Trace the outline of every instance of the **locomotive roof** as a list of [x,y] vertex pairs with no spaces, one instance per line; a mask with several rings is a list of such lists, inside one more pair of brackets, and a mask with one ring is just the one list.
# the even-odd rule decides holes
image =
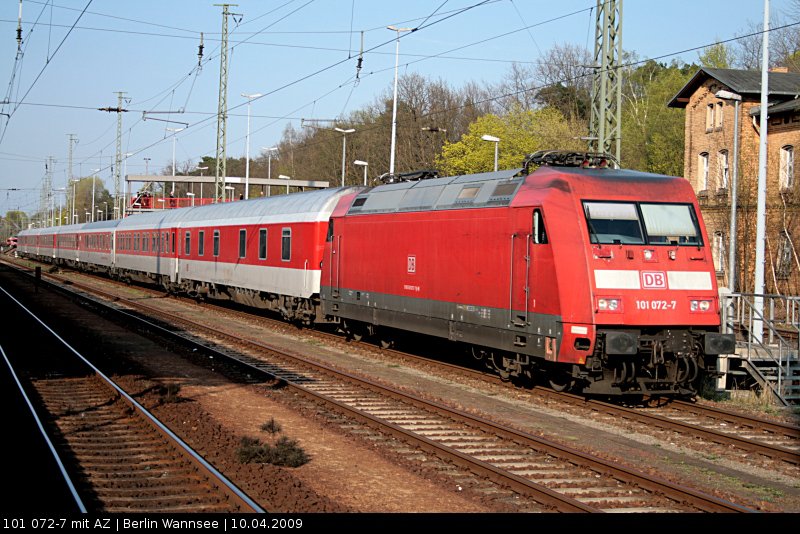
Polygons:
[[194,207],[156,211],[127,217],[118,226],[119,230],[173,226],[191,227],[200,224],[212,224],[216,221],[230,222],[235,220],[240,223],[268,223],[273,218],[278,222],[327,220],[340,196],[352,192],[354,188],[347,188],[329,188],[313,191],[266,197]]
[[396,183],[378,186],[361,192],[353,201],[347,214],[370,213],[385,213],[403,211],[434,210],[509,205],[524,178],[520,174],[522,168],[503,171],[454,176]]
[[639,186],[675,185],[675,180],[685,182],[682,178],[623,169],[605,168],[601,169],[560,166],[543,166],[526,177],[521,168],[502,171],[387,184],[363,191],[355,197],[347,214],[368,214],[410,211],[425,211],[509,206],[524,184],[528,188],[539,189],[568,187],[579,194],[591,191],[619,191],[619,187],[627,184]]

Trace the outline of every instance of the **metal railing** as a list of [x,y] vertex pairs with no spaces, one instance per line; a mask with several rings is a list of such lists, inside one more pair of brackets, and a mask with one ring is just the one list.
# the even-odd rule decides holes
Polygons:
[[[783,404],[787,404],[785,397],[787,390],[786,378],[792,363],[797,363],[800,352],[800,296],[764,295],[734,293],[721,295],[722,313],[722,321],[727,333],[734,333],[737,338],[737,347],[742,349],[740,354],[759,383],[770,390]],[[754,362],[772,362],[776,375],[773,380],[764,375]],[[755,305],[755,300],[759,297],[764,300],[761,313]]]

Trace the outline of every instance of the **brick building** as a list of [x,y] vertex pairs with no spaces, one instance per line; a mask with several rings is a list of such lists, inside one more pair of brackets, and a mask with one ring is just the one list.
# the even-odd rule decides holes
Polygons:
[[[684,177],[690,181],[696,191],[711,242],[719,285],[729,285],[728,252],[730,228],[732,172],[734,159],[734,135],[738,135],[739,166],[737,194],[737,236],[735,290],[741,292],[753,292],[754,275],[759,147],[761,73],[757,71],[701,68],[667,105],[685,109],[685,136]],[[765,273],[765,292],[769,294],[800,295],[800,188],[795,158],[800,145],[800,74],[774,71],[769,73],[768,87],[767,170]],[[741,96],[739,105],[738,132],[734,132],[736,102],[730,97]]]

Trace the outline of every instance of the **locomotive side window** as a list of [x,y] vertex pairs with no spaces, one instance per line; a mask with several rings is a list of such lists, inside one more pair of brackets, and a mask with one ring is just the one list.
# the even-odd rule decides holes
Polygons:
[[186,256],[190,256],[191,252],[191,233],[189,232],[185,232],[185,238],[184,253]]
[[267,229],[259,229],[259,259],[263,260],[267,260]]
[[534,210],[533,215],[532,236],[534,243],[539,244],[545,244],[548,242],[546,232],[542,215],[541,210],[537,208]]
[[198,255],[203,257],[204,253],[204,231],[199,231],[198,234]]
[[220,246],[220,231],[218,230],[214,230],[213,237],[213,254],[215,257],[219,256]]
[[246,233],[247,233],[246,229],[239,229],[239,258],[246,258]]
[[291,228],[283,228],[282,231],[281,249],[282,261],[290,261],[291,257]]
[[326,241],[327,242],[332,242],[334,233],[334,223],[333,219],[329,219],[329,223],[327,232]]
[[693,245],[697,246],[701,245],[701,236],[692,206],[688,204],[649,204],[641,203],[640,207],[649,244]]
[[644,239],[636,207],[634,203],[584,202],[583,204],[591,242],[601,244],[612,244],[616,243],[627,244],[644,244]]

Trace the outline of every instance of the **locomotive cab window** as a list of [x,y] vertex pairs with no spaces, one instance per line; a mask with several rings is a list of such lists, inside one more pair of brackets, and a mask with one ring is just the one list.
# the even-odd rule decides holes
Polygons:
[[282,230],[281,251],[282,261],[291,261],[291,228],[283,228]]
[[641,203],[640,207],[649,244],[701,246],[702,242],[697,220],[692,206],[688,204],[651,204]]
[[546,244],[548,241],[541,210],[537,208],[533,211],[532,232],[532,236],[534,243],[539,244]]
[[607,202],[591,202],[587,201],[583,203],[591,243],[600,244],[636,244],[701,246],[702,242],[698,222],[692,205],[688,204],[625,203]]
[[590,202],[583,203],[591,243],[600,244],[644,244],[644,238],[639,218],[635,204],[631,203]]
[[214,230],[213,235],[213,256],[217,257],[218,255],[219,257],[220,245],[220,231],[218,230]]

